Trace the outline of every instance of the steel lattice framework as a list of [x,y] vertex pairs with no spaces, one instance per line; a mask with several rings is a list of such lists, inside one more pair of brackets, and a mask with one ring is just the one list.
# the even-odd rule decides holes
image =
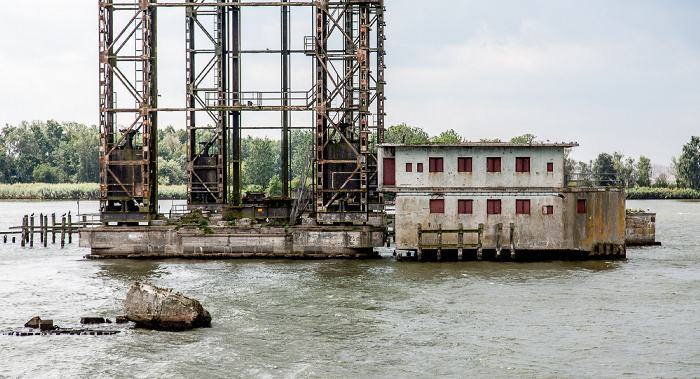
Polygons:
[[[315,132],[314,208],[319,222],[366,222],[382,200],[376,192],[376,159],[371,143],[384,141],[384,0],[238,2],[223,0],[182,0],[178,2],[159,2],[143,0],[125,0],[120,2],[100,1],[100,187],[102,220],[106,222],[148,222],[157,213],[157,115],[159,111],[182,112],[186,115],[187,149],[188,206],[210,209],[240,206],[241,193],[241,114],[252,111],[279,112],[282,133],[282,155],[284,194],[289,196],[290,149],[290,112],[303,111],[315,113],[315,124],[308,127]],[[157,11],[158,7],[181,7],[185,9],[186,106],[181,108],[159,108],[157,102]],[[281,43],[279,49],[241,51],[241,12],[244,7],[279,7],[281,17]],[[282,84],[279,91],[241,92],[241,55],[259,53],[280,54]],[[313,34],[304,37],[304,50],[290,50],[290,7],[308,7],[314,15]],[[291,54],[308,55],[313,66],[313,88],[291,91],[289,70]],[[128,98],[126,106],[117,103],[117,93]],[[119,129],[117,121],[128,120],[129,127]]]

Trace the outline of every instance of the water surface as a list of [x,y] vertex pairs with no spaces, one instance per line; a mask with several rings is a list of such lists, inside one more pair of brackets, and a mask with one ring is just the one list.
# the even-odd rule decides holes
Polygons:
[[[62,326],[77,326],[80,316],[118,316],[130,282],[147,280],[159,286],[172,288],[200,300],[213,316],[213,327],[180,333],[158,332],[128,327],[116,336],[82,336],[0,337],[0,377],[192,377],[315,378],[436,377],[691,377],[700,375],[700,202],[664,201],[628,201],[628,207],[657,211],[657,239],[665,244],[660,247],[629,248],[627,261],[608,261],[514,263],[480,262],[427,263],[397,262],[388,256],[376,261],[282,261],[238,260],[204,261],[172,260],[150,261],[125,260],[99,261],[82,259],[89,252],[74,245],[41,247],[22,248],[17,244],[0,245],[0,329],[16,328],[37,314]],[[78,211],[76,202],[0,202],[0,231],[19,223],[23,213]],[[96,202],[80,202],[81,212],[97,208]]]

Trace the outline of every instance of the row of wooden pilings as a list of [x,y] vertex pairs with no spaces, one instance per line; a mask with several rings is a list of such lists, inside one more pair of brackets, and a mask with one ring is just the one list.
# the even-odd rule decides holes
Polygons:
[[[418,261],[422,261],[423,255],[423,249],[435,249],[437,253],[437,261],[442,261],[442,249],[457,249],[457,257],[458,261],[463,261],[463,248],[477,248],[477,259],[481,262],[483,255],[483,244],[484,224],[480,223],[477,229],[464,229],[463,224],[459,223],[458,229],[443,229],[441,224],[438,225],[438,229],[433,230],[427,229],[423,229],[421,224],[417,224],[417,246],[416,257]],[[496,224],[496,259],[500,259],[502,255],[503,243],[502,235],[503,231],[503,224]],[[511,259],[515,259],[514,232],[515,227],[514,223],[510,223],[510,237],[509,241],[510,255]],[[449,244],[443,243],[443,234],[457,233],[457,244]],[[426,234],[437,234],[437,243],[433,244],[423,244],[423,236]],[[464,243],[464,233],[470,233],[477,234],[477,243]]]
[[[40,245],[47,247],[50,232],[52,243],[55,244],[57,234],[60,234],[60,243],[62,248],[65,246],[67,234],[69,244],[72,244],[72,234],[79,229],[73,225],[72,218],[70,211],[66,214],[61,215],[60,225],[56,223],[56,213],[51,214],[51,224],[49,224],[49,215],[39,214],[39,225],[35,225],[35,218],[34,214],[30,215],[24,215],[21,227],[13,227],[21,229],[20,243],[22,247],[29,245],[29,247],[34,247],[35,234],[39,234]],[[7,243],[7,234],[4,237],[4,243]]]

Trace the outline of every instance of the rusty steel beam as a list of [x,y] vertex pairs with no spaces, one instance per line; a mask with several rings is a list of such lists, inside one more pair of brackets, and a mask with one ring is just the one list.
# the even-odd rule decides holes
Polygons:
[[[138,7],[123,9],[104,3],[100,3],[99,14],[99,39],[100,61],[99,65],[100,147],[100,200],[101,218],[103,222],[116,221],[126,223],[149,221],[157,212],[157,174],[156,170],[157,148],[157,98],[156,26],[157,18],[155,7],[150,7],[141,2]],[[124,93],[135,103],[134,107],[121,109],[116,106],[116,92]],[[114,25],[115,13],[119,15],[123,13],[128,17],[128,22],[119,28]],[[121,66],[133,67],[133,80],[123,73]],[[130,127],[119,130],[117,121],[124,118]],[[121,92],[116,88],[121,86]]]

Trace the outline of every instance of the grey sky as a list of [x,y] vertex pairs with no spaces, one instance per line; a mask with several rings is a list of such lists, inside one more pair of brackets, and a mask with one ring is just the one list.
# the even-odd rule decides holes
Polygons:
[[[659,164],[668,164],[693,134],[700,135],[700,2],[691,0],[635,1],[588,0],[584,1],[387,0],[387,124],[405,123],[423,128],[433,135],[452,127],[470,140],[511,137],[529,132],[549,141],[577,141],[582,145],[573,152],[576,159],[590,160],[600,152],[618,151],[635,158],[643,154]],[[7,2],[0,13],[0,81],[0,123],[15,125],[24,120],[59,120],[95,124],[98,118],[97,33],[97,0],[37,0],[30,2]],[[162,101],[179,106],[184,104],[184,18],[173,10],[161,14],[160,35],[161,61],[169,60],[160,73]],[[276,39],[278,16],[256,11],[242,22],[261,47]],[[248,86],[273,84],[279,72],[273,65],[255,64],[253,58],[245,69],[249,72]],[[302,15],[296,27],[301,34],[311,34],[304,23],[311,19]],[[179,127],[185,124],[176,117],[166,115],[160,119]],[[302,64],[293,75],[303,77],[306,70]]]

